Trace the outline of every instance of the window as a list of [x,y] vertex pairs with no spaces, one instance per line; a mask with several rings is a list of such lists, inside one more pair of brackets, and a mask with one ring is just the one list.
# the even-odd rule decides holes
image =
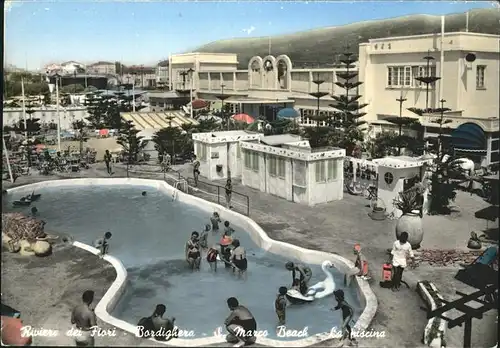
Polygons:
[[421,87],[426,85],[421,82],[414,79],[417,77],[436,76],[436,66],[430,66],[428,71],[427,66],[392,66],[388,67],[387,82],[388,87]]
[[307,167],[305,162],[303,161],[294,161],[293,164],[293,185],[295,185],[301,187],[306,187],[306,169]]
[[327,163],[327,181],[333,181],[337,180],[337,160],[328,160]]
[[481,89],[485,88],[485,72],[486,66],[482,65],[478,65],[476,68],[476,88]]
[[499,140],[492,140],[491,145],[491,149],[492,151],[499,150]]
[[316,182],[318,183],[322,182],[326,182],[325,169],[325,161],[317,161],[315,164],[315,170]]
[[197,144],[197,148],[196,155],[198,160],[201,161],[205,161],[207,156],[206,149],[206,145],[198,142]]
[[245,150],[244,153],[244,164],[245,168],[257,171],[259,170],[259,155],[257,152]]
[[274,156],[270,156],[268,157],[269,161],[269,174],[273,176],[277,176],[281,178],[285,178],[285,160],[281,158]]
[[412,86],[412,70],[410,66],[405,66],[404,69],[404,86],[407,87],[408,87]]

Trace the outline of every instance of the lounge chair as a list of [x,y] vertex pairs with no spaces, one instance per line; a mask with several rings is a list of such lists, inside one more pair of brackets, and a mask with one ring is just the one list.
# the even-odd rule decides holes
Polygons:
[[466,267],[471,266],[477,263],[485,265],[492,266],[495,261],[497,260],[498,256],[498,246],[490,246],[481,253],[481,255],[476,258],[471,264],[467,265],[466,266]]

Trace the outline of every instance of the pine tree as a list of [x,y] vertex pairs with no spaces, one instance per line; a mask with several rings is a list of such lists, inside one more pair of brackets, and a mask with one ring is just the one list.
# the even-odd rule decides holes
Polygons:
[[330,126],[341,131],[337,132],[337,139],[335,139],[336,146],[346,149],[346,155],[350,156],[357,142],[363,141],[363,134],[359,126],[367,122],[361,119],[366,113],[359,111],[369,104],[361,104],[357,101],[362,97],[358,94],[353,94],[363,82],[357,81],[358,72],[353,70],[355,67],[354,63],[358,60],[349,52],[345,52],[340,62],[344,65],[345,71],[341,72],[337,72],[337,77],[344,81],[334,83],[345,90],[345,93],[340,95],[333,95],[332,97],[337,103],[329,105],[336,109],[333,119],[329,120]]
[[117,140],[117,143],[122,146],[128,159],[128,164],[137,162],[139,153],[143,149],[147,142],[142,141],[143,137],[138,135],[139,131],[135,127],[132,121],[122,122],[122,126],[120,129],[120,134]]
[[97,129],[101,129],[104,125],[105,119],[104,121],[105,112],[106,114],[106,109],[100,94],[96,93],[88,93],[85,98],[84,105],[86,106],[88,115],[87,120],[93,128]]

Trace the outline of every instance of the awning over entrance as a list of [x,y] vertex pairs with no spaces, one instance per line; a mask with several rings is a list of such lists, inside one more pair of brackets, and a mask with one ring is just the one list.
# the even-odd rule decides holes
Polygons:
[[452,131],[451,135],[452,139],[451,140],[452,144],[455,149],[467,150],[471,151],[486,150],[486,137],[482,128],[474,123],[464,123],[454,130]]
[[294,103],[295,101],[296,100],[290,99],[271,99],[261,98],[263,99],[258,98],[236,97],[230,97],[232,98],[226,100],[225,103],[236,104],[277,104],[290,103]]

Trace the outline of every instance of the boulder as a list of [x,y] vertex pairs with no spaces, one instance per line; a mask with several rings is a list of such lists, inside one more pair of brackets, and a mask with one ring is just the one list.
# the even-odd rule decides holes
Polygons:
[[2,246],[12,253],[16,253],[20,251],[21,247],[20,247],[19,243],[13,240],[8,236],[6,234],[2,233]]
[[32,248],[36,256],[40,256],[41,257],[50,255],[52,252],[52,248],[51,244],[46,241],[38,241],[32,245]]
[[20,254],[24,256],[31,256],[35,255],[35,252],[32,250],[30,241],[25,240],[21,240],[19,241],[20,249]]

